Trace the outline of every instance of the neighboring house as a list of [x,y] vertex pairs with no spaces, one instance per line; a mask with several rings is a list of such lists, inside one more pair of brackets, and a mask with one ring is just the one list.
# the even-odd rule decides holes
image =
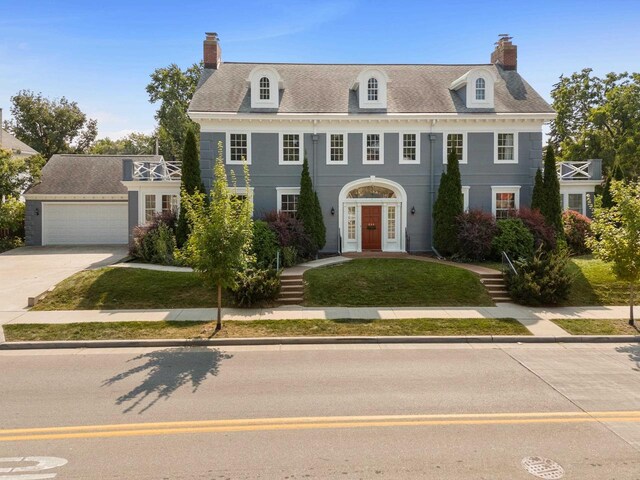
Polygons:
[[[24,196],[26,200],[25,240],[27,245],[128,244],[135,227],[151,219],[154,214],[177,209],[180,189],[180,166],[172,162],[165,162],[160,155],[80,155],[60,154],[52,156],[43,169],[41,181],[28,189]],[[143,203],[139,203],[138,198],[144,198]]]
[[586,216],[591,217],[596,187],[603,183],[602,172],[602,159],[592,159],[590,160],[559,163],[557,167],[560,181],[560,191],[563,210],[573,210]]
[[318,193],[327,229],[326,252],[375,250],[390,251],[431,251],[433,204],[449,150],[455,150],[460,160],[465,208],[486,210],[501,218],[509,215],[509,210],[530,204],[536,169],[542,164],[542,125],[556,116],[553,110],[517,72],[517,48],[508,36],[500,38],[488,64],[436,65],[279,64],[222,62],[219,38],[211,32],[204,41],[204,71],[189,108],[189,116],[201,126],[201,173],[206,187],[210,189],[218,142],[223,142],[223,157],[228,169],[240,174],[242,157],[250,166],[255,216],[274,210],[293,214],[297,208],[302,160],[307,155],[313,184]]
[[2,128],[2,109],[0,109],[0,149],[11,150],[15,156],[25,158],[39,153],[37,151],[18,139],[10,133]]

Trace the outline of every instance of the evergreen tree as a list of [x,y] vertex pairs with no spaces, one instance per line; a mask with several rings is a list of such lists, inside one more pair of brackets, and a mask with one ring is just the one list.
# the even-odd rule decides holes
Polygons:
[[464,209],[459,166],[459,161],[456,153],[453,150],[448,157],[447,170],[442,175],[437,198],[434,205],[433,223],[434,221],[434,245],[441,254],[450,255],[457,252],[458,216],[462,214]]
[[313,247],[315,252],[324,247],[326,240],[326,229],[323,220],[322,212],[317,194],[313,188],[312,181],[310,176],[307,156],[305,151],[302,173],[301,176],[300,193],[297,210],[297,217],[302,221],[305,233],[309,235],[313,242]]
[[325,246],[326,242],[326,228],[324,223],[322,209],[319,200],[319,198],[316,191],[314,191],[314,212],[316,220],[315,241],[318,248],[320,250]]
[[535,180],[532,197],[531,206],[531,210],[541,210],[545,195],[544,190],[544,184],[543,179],[542,172],[540,168],[538,168],[536,173]]
[[[183,149],[182,160],[181,192],[192,195],[198,191],[204,193],[204,187],[202,183],[200,170],[199,153],[197,142],[196,135],[193,129],[189,129],[186,136]],[[176,240],[178,247],[182,247],[186,242],[190,232],[190,228],[185,211],[181,205],[176,232]]]
[[611,208],[614,204],[611,193],[610,189],[612,180],[623,181],[623,175],[622,171],[618,165],[615,165],[612,170],[608,174],[603,188],[602,195],[602,208]]
[[558,177],[554,152],[552,146],[548,145],[544,163],[544,171],[543,182],[544,186],[543,193],[543,197],[540,210],[549,226],[553,227],[557,235],[561,236],[563,234],[562,211],[559,180]]

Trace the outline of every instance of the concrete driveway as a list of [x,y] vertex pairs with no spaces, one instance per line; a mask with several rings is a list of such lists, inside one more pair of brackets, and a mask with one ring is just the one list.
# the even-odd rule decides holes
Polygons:
[[34,297],[73,274],[84,269],[97,268],[115,263],[127,256],[128,246],[116,245],[118,246],[77,246],[43,247],[23,247],[0,254],[0,312],[22,310],[27,307],[27,301],[29,297]]

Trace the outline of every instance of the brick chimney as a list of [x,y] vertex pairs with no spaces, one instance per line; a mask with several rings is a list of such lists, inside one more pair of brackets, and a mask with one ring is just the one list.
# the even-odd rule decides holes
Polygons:
[[517,46],[511,43],[512,38],[507,34],[499,34],[499,40],[495,43],[496,47],[491,56],[491,63],[500,65],[505,70],[517,70]]
[[206,37],[204,41],[204,67],[207,69],[218,69],[221,62],[221,49],[219,43],[219,39],[217,33],[213,32],[207,32]]

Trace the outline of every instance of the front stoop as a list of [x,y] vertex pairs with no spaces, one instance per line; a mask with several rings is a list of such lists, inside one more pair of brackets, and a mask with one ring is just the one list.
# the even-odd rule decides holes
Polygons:
[[494,302],[510,302],[511,300],[505,284],[503,273],[481,273],[479,274],[482,285],[483,284]]
[[277,302],[283,305],[302,305],[304,293],[304,283],[303,276],[299,274],[292,275],[281,275],[281,289]]

